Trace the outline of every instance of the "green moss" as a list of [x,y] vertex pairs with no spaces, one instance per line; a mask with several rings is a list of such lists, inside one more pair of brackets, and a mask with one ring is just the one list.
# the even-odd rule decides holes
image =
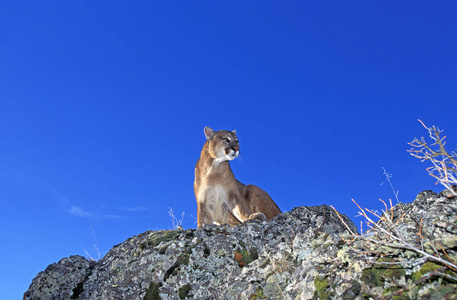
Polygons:
[[178,234],[182,232],[182,230],[167,230],[165,231],[159,231],[154,233],[149,239],[148,244],[154,247],[160,244],[160,243],[170,241],[174,239]]
[[151,239],[150,242],[152,245],[154,247],[158,245],[163,242],[167,242],[173,240],[180,232],[181,234],[181,230],[166,230],[164,234],[158,235]]
[[369,293],[364,293],[361,297],[362,300],[370,300],[374,298],[374,295],[373,295]]
[[419,271],[413,273],[412,276],[413,280],[416,281],[426,274],[436,270],[442,267],[442,265],[432,262],[426,262],[421,268]]
[[370,287],[381,286],[381,280],[378,275],[378,272],[374,271],[376,270],[372,268],[368,269],[364,269],[360,278],[361,281],[369,285]]
[[428,292],[429,299],[456,299],[457,291],[457,285],[453,284],[449,284],[449,285],[442,286],[438,286],[432,289]]
[[[386,278],[399,279],[406,274],[404,269],[400,265],[384,264],[375,264],[372,268],[363,270],[360,280],[367,284],[371,287],[376,287],[374,286],[382,287],[384,284]],[[395,260],[389,257],[378,259],[378,262],[395,262]]]
[[247,265],[253,261],[253,260],[250,255],[250,251],[249,253],[246,249],[243,249],[241,253],[242,253],[242,258],[245,263],[245,265]]
[[316,289],[315,293],[317,297],[321,300],[326,300],[330,299],[330,295],[327,292],[328,287],[330,286],[327,278],[325,277],[323,277],[317,276],[314,280],[315,287]]
[[191,254],[192,254],[194,246],[195,245],[189,245],[187,242],[185,245],[185,248],[184,252],[190,255]]
[[179,298],[182,299],[186,299],[184,298],[188,297],[189,293],[191,289],[191,285],[189,284],[187,284],[179,288],[178,293]]
[[245,249],[243,249],[242,254],[243,260],[245,263],[247,265],[253,261],[257,259],[258,259],[259,255],[258,254],[257,249],[253,248],[250,248],[249,251]]
[[265,299],[268,298],[264,295],[262,287],[258,287],[256,291],[249,299],[250,300],[261,299]]
[[146,294],[143,299],[144,300],[160,300],[162,299],[159,294],[159,288],[163,285],[160,283],[151,282],[149,287],[146,292]]
[[400,287],[392,286],[392,287],[384,289],[383,292],[383,296],[386,296],[386,298],[397,300],[408,300],[411,298],[407,295],[406,291],[404,291],[401,293],[397,295],[389,296],[392,294],[402,289]]
[[250,248],[249,253],[249,254],[252,259],[253,260],[257,260],[259,257],[258,250],[255,248]]
[[240,267],[242,267],[247,265],[253,261],[258,259],[259,257],[258,250],[255,248],[251,248],[248,250],[244,248],[238,248],[238,249],[234,251],[235,257],[235,259],[238,263]]

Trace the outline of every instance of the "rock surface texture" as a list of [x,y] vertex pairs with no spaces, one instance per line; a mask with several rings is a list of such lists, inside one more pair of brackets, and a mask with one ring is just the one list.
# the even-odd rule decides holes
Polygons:
[[[23,299],[457,299],[457,272],[443,264],[425,259],[423,255],[392,241],[382,243],[373,241],[384,239],[373,232],[366,234],[365,239],[352,235],[331,207],[322,205],[313,207],[298,207],[289,212],[277,216],[270,222],[252,221],[234,227],[226,226],[204,226],[198,229],[149,231],[133,237],[114,247],[97,263],[89,261],[79,256],[65,258],[38,274]],[[389,228],[402,236],[411,245],[449,261],[457,262],[457,203],[455,198],[426,191],[419,194],[413,203],[399,204],[386,213],[395,224],[395,228]],[[355,234],[358,230],[346,216],[340,215]]]

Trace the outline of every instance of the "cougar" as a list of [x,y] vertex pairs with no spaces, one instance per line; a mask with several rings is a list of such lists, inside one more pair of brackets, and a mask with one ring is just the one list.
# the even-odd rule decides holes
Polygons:
[[204,133],[207,139],[204,145],[199,159],[196,164],[195,173],[194,190],[197,203],[197,222],[199,227],[205,224],[228,224],[232,226],[239,224],[248,220],[270,220],[281,212],[277,205],[272,199],[267,192],[254,185],[245,185],[236,179],[230,167],[229,162],[239,156],[239,142],[237,138],[235,130],[231,131],[220,130],[215,132],[209,127],[204,127]]

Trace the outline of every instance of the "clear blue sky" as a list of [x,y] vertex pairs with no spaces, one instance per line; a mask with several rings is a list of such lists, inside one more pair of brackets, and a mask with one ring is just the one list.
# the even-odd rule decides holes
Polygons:
[[365,207],[380,209],[379,197],[385,200],[395,197],[384,177],[382,167],[393,174],[392,181],[401,201],[409,202],[424,189],[442,190],[424,170],[427,165],[407,154],[408,142],[427,133],[417,120],[445,129],[450,148],[457,146],[456,98],[457,92],[457,5],[455,1],[312,1],[3,1],[0,5],[0,262],[0,294],[3,299],[20,299],[35,275],[49,264],[69,255],[85,255],[84,248],[95,258],[93,228],[101,255],[128,238],[150,229],[169,229],[173,226],[167,211],[171,207],[179,219],[184,210],[183,227],[196,229],[196,204],[193,192],[194,168],[205,139],[202,128],[237,130],[242,156],[231,163],[239,181],[258,185],[268,192],[284,212],[301,205],[333,205],[360,225],[352,197]]

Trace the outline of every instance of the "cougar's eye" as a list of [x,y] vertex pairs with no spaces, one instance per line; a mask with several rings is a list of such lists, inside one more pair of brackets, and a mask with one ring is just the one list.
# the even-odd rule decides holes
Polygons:
[[228,143],[230,142],[230,139],[228,138],[223,138],[223,142],[224,141]]

